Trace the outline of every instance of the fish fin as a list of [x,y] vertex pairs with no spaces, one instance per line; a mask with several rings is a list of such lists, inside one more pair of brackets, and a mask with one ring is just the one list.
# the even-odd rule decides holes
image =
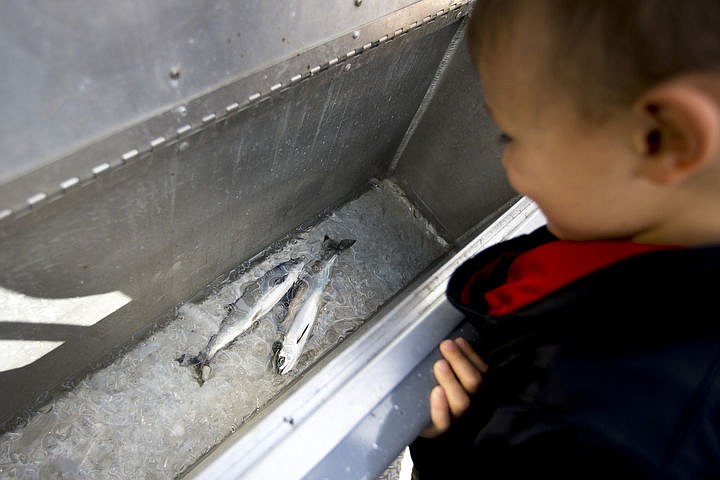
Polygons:
[[213,370],[212,366],[209,364],[203,364],[199,369],[199,375],[200,381],[201,386],[208,380],[211,378]]
[[[194,374],[193,376],[200,386],[203,386],[206,381],[211,378],[213,369],[211,365],[207,362],[199,361],[190,365],[193,365]],[[193,357],[196,359],[198,357]]]
[[347,249],[351,247],[356,241],[355,239],[344,239],[339,242],[338,250],[339,252]]
[[235,343],[239,338],[255,331],[259,325],[261,320],[265,316],[258,318],[250,325],[250,326],[247,330],[233,340],[231,343],[235,344]]
[[199,355],[195,356],[188,354],[183,354],[175,359],[181,366],[194,366],[202,362]]
[[282,348],[282,340],[275,340],[272,345],[271,350],[271,354],[268,360],[267,367],[268,370],[277,373],[278,371],[278,356]]
[[291,286],[288,290],[283,297],[281,301],[284,307],[288,308],[291,301],[297,294],[301,286],[301,284],[304,280],[297,279]]

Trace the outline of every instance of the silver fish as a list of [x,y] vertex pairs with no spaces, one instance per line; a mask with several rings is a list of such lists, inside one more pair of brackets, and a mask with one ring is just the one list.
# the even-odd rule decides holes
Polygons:
[[241,296],[227,307],[227,313],[220,325],[218,332],[211,337],[206,347],[195,356],[185,354],[176,359],[181,365],[189,365],[194,366],[201,386],[210,377],[212,370],[210,363],[218,352],[227,346],[242,334],[256,325],[262,317],[270,311],[287,293],[296,282],[306,263],[301,258],[293,258],[276,266],[245,287]]
[[329,281],[331,272],[339,253],[348,248],[355,243],[355,240],[343,240],[339,242],[334,241],[326,236],[323,245],[323,250],[320,259],[312,263],[293,288],[293,292],[283,324],[287,330],[282,341],[275,342],[274,348],[275,352],[274,360],[276,372],[282,375],[293,369],[303,351],[312,331],[318,312],[322,305],[322,294]]

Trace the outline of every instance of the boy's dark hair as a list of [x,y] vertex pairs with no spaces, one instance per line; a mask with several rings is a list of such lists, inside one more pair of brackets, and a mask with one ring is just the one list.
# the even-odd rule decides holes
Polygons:
[[478,0],[468,28],[469,47],[475,59],[480,58],[480,53],[497,47],[498,33],[511,25],[519,10],[531,3],[537,10],[538,2],[542,1],[546,19],[538,18],[539,23],[546,20],[551,52],[545,60],[545,66],[540,78],[549,78],[578,102],[581,113],[599,122],[616,108],[630,106],[646,89],[678,74],[695,72],[720,71],[720,0],[483,0]]

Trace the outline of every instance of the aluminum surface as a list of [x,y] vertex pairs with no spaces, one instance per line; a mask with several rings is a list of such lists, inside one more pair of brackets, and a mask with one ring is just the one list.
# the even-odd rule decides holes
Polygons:
[[331,9],[322,0],[262,2],[258,0],[239,2],[220,1],[96,2],[91,10],[79,0],[64,0],[58,3],[10,2],[0,3],[0,62],[14,66],[0,80],[0,186],[0,221],[38,206],[63,193],[69,180],[88,181],[101,171],[115,167],[177,137],[236,112],[271,93],[278,92],[326,68],[430,23],[449,23],[468,13],[470,2],[441,0],[367,2],[357,6],[350,0],[335,3]]
[[8,421],[19,411],[32,405],[41,395],[103,362],[122,345],[145,333],[153,322],[221,275],[318,214],[340,204],[369,187],[369,178],[383,175],[425,91],[457,25],[453,24],[438,30],[418,29],[353,58],[350,70],[341,62],[290,89],[281,91],[230,116],[217,119],[178,138],[160,144],[151,152],[134,154],[123,166],[100,170],[92,182],[71,184],[66,194],[47,200],[31,214],[19,216],[0,227],[0,287],[17,293],[49,300],[119,292],[133,300],[91,326],[62,325],[27,325],[23,318],[0,323],[0,338],[34,341],[55,340],[65,342],[40,360],[22,368],[0,372],[4,395],[0,396],[0,424]]
[[[544,219],[532,202],[523,197],[470,243],[424,278],[419,278],[395,301],[389,304],[345,345],[337,348],[327,360],[313,369],[295,389],[257,420],[226,441],[190,472],[188,477],[196,480],[221,478],[246,479],[369,479],[376,478],[430,420],[427,399],[434,381],[431,368],[433,361],[438,358],[436,346],[462,322],[463,316],[446,301],[445,292],[448,278],[461,263],[493,243],[531,230],[544,223]],[[465,325],[455,333],[471,336],[475,333]]]
[[[405,142],[393,174],[402,187],[428,218],[436,222],[450,239],[457,240],[484,218],[491,215],[500,203],[511,200],[516,194],[508,183],[500,161],[502,149],[498,131],[484,106],[482,88],[475,68],[471,61],[463,37],[433,91],[433,95],[421,106],[422,114],[413,123],[412,136]],[[447,166],[452,161],[452,168],[438,168],[438,164]]]

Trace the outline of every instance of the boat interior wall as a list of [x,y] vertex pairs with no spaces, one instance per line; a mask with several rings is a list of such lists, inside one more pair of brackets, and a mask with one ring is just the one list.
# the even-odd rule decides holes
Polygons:
[[[137,145],[151,132],[158,133],[157,122],[132,129],[150,117],[160,117],[181,128],[199,107],[206,114],[232,103],[219,97],[197,103],[190,100],[234,83],[228,92],[236,102],[268,87],[268,78],[287,84],[295,73],[309,74],[312,67],[396,31],[397,25],[408,24],[446,6],[444,1],[391,0],[356,2],[352,0],[336,2],[328,9],[326,0],[242,0],[214,0],[131,2],[99,0],[90,8],[83,0],[67,0],[61,3],[5,2],[0,3],[0,63],[9,67],[0,78],[0,133],[0,183],[5,184],[0,196],[0,210],[6,208],[12,192],[27,193],[18,187],[50,188],[48,181],[63,181],[67,176],[55,178],[50,170],[43,175],[31,175],[32,183],[23,182],[20,177],[42,167],[59,166],[52,169],[66,176],[69,162],[57,162],[60,157],[104,138],[122,132],[115,140],[106,138],[104,150],[121,155],[128,150],[113,151],[113,146]],[[279,64],[279,70],[268,75],[265,68]]]
[[485,225],[505,199],[513,198],[515,194],[507,182],[499,160],[502,149],[498,129],[493,123],[484,105],[482,90],[475,68],[470,59],[463,35],[453,55],[448,57],[432,96],[411,126],[411,135],[408,142],[398,154],[398,161],[392,174],[406,193],[428,218],[435,222],[440,230],[452,241],[466,243],[469,232],[477,232],[478,221]]
[[312,78],[227,117],[114,168],[19,217],[3,222],[0,237],[1,287],[26,296],[53,299],[86,296],[119,291],[132,300],[92,326],[23,324],[24,319],[0,323],[5,338],[62,340],[60,347],[27,366],[0,372],[0,381],[8,394],[0,397],[0,418],[6,421],[46,392],[108,359],[120,346],[148,331],[147,320],[160,318],[205,285],[297,227],[367,189],[369,178],[383,177],[426,92],[458,23],[429,34],[410,34],[322,72]]

